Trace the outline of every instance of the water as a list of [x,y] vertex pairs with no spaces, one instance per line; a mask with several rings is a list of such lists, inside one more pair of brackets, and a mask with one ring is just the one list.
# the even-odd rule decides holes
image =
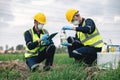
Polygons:
[[61,43],[66,42],[67,42],[67,36],[65,30],[62,30],[60,36],[60,41]]

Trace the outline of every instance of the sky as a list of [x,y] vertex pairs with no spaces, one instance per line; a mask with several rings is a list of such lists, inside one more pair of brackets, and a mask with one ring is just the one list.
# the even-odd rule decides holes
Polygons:
[[[113,44],[120,44],[120,35],[119,37],[120,31],[120,9],[119,0],[0,0],[0,46],[4,46],[5,48],[6,43],[10,47],[14,46],[14,47],[19,44],[25,44],[23,33],[27,30],[33,27],[33,16],[38,12],[42,12],[46,15],[47,19],[47,24],[43,27],[46,28],[49,32],[50,34],[54,32],[58,32],[60,33],[61,31],[62,26],[67,25],[72,25],[68,23],[65,17],[65,12],[69,9],[71,8],[78,9],[81,16],[85,18],[89,18],[93,19],[96,25],[99,30],[104,42],[108,42],[110,38]],[[60,40],[59,36],[61,35],[59,34],[52,40],[54,41],[56,46],[59,46],[60,44]],[[67,36],[74,36],[75,32],[73,31],[67,31]]]

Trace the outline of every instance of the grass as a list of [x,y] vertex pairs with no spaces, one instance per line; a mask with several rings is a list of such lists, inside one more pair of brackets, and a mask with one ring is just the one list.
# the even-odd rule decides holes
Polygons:
[[[119,80],[120,78],[120,66],[118,69],[114,70],[110,69],[112,70],[100,70],[96,67],[90,68],[87,69],[86,65],[84,63],[78,64],[73,64],[74,60],[68,57],[68,54],[55,54],[53,70],[51,71],[46,72],[42,71],[40,72],[38,71],[33,73],[29,71],[26,72],[26,74],[23,74],[19,71],[12,69],[12,70],[8,68],[9,69],[3,70],[5,69],[0,68],[0,80]],[[14,60],[18,59],[24,61],[24,59],[23,54],[0,54],[0,61],[13,60]],[[27,77],[25,78],[24,79],[24,75],[26,75],[27,73]]]
[[17,80],[17,78],[21,76],[19,71],[7,69],[6,70],[0,69],[0,80]]
[[0,54],[0,61],[4,61],[8,60],[8,61],[20,59],[18,60],[25,60],[24,57],[25,56],[21,53],[22,54]]

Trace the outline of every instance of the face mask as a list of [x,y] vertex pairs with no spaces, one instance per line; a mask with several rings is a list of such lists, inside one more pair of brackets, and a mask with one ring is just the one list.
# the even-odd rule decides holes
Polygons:
[[43,27],[43,25],[41,24],[40,25],[39,23],[38,28],[40,31]]
[[79,20],[75,20],[74,22],[73,20],[73,25],[78,26],[80,24]]

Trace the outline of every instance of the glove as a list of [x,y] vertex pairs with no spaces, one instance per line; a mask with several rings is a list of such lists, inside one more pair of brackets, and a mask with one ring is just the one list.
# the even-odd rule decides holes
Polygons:
[[47,39],[43,41],[44,43],[44,45],[49,45],[51,43],[49,39],[48,41]]
[[63,25],[62,30],[73,30],[73,27],[69,26],[64,26]]
[[66,46],[71,46],[71,44],[67,42],[62,42],[61,45]]
[[46,45],[47,45],[51,43],[51,40],[46,39],[50,36],[48,34],[44,34],[40,40],[42,40],[45,46]]
[[45,34],[39,39],[44,42],[46,40],[48,40],[46,39],[50,36],[47,34]]

